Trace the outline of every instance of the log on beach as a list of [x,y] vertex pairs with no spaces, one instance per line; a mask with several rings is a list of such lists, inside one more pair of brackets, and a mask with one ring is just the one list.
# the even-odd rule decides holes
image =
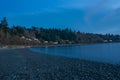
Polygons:
[[120,80],[120,66],[118,65],[114,65],[106,63],[103,63],[91,61],[77,59],[62,57],[58,56],[54,56],[45,54],[37,54],[39,53],[32,52],[27,49],[1,49],[0,52],[0,80]]

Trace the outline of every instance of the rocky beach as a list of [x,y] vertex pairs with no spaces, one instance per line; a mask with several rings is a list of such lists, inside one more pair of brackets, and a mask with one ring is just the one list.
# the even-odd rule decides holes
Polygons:
[[120,80],[120,65],[115,65],[106,63],[102,63],[98,62],[84,60],[71,58],[56,56],[49,55],[45,54],[41,54],[29,51],[29,49],[0,49],[0,80]]

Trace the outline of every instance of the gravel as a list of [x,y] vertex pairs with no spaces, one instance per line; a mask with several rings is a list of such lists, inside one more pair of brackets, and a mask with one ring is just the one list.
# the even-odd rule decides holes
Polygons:
[[77,59],[62,57],[58,56],[54,56],[45,54],[40,54],[32,52],[27,49],[1,49],[0,52],[0,80],[120,80],[120,65],[114,65],[106,63],[103,63],[91,61]]

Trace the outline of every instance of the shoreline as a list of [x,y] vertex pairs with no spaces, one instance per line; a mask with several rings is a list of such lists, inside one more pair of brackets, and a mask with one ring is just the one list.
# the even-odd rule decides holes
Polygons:
[[[58,45],[49,44],[35,45],[2,45],[1,44],[0,49],[20,49],[23,48],[21,49],[26,48],[31,48],[44,47],[48,47],[61,46],[71,46],[84,45],[88,45],[101,44],[112,44],[110,43],[81,43],[77,44],[56,44]],[[120,43],[120,42],[111,42],[114,43]]]
[[[42,48],[47,47],[54,47],[57,46],[57,47],[61,46],[59,47],[64,46],[75,46],[79,45],[77,46],[82,45],[89,45],[102,44],[112,44],[110,43],[82,43],[78,44],[64,44],[52,45],[46,45],[48,44],[44,45],[34,46],[29,47],[31,48],[44,47]],[[116,43],[120,43],[120,42],[113,42],[113,44]]]
[[119,80],[120,78],[120,65],[114,65],[106,63],[97,62],[85,60],[70,58],[58,56],[49,55],[45,54],[38,54],[27,49],[27,48],[25,49],[16,49],[4,50],[0,50],[0,80],[23,80],[21,79],[28,80],[64,80],[100,80],[111,80],[115,79]]

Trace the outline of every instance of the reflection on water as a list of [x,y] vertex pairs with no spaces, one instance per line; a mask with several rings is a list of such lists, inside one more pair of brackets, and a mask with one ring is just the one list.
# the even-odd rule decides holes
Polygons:
[[102,62],[115,63],[120,64],[120,43],[110,43],[108,44],[94,44],[84,45],[64,46],[58,46],[43,48],[45,47],[35,48],[30,48],[30,50],[41,53],[53,55],[63,56],[68,57],[75,58],[84,59],[97,61]]

